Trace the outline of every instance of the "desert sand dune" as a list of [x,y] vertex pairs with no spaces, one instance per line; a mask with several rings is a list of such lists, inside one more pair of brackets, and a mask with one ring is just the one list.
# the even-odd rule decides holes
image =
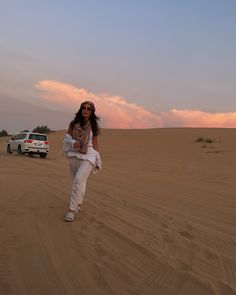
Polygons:
[[[171,129],[127,130],[103,130],[100,139],[100,150],[103,162],[103,169],[99,174],[91,176],[88,181],[85,202],[82,210],[73,223],[64,223],[63,218],[67,208],[71,184],[67,162],[62,153],[62,141],[65,131],[52,132],[49,137],[51,148],[48,158],[42,159],[35,157],[8,155],[5,151],[5,138],[1,139],[0,148],[0,295],[40,295],[44,294],[63,295],[129,294],[162,295],[232,295],[236,293],[236,129]],[[211,139],[213,143],[205,143],[204,139]],[[203,141],[195,142],[198,137],[203,137]]]

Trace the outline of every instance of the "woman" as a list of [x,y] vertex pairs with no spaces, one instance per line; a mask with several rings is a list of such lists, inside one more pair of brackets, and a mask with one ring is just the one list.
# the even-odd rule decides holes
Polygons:
[[69,126],[68,131],[64,138],[63,149],[69,161],[70,172],[73,180],[68,213],[65,216],[64,220],[70,222],[74,220],[76,212],[77,214],[81,208],[85,194],[87,178],[93,170],[94,173],[101,169],[102,164],[99,153],[98,146],[98,140],[97,138],[100,133],[98,122],[99,118],[95,115],[95,105],[90,101],[85,101],[80,106],[79,111],[75,114],[75,118],[71,122]]

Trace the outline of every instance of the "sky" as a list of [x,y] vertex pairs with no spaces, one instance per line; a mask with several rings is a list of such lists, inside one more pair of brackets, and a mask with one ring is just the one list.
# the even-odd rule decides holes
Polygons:
[[16,132],[20,129],[28,129],[47,124],[54,129],[66,129],[69,122],[78,110],[81,102],[89,99],[95,101],[97,114],[101,117],[101,126],[105,128],[149,128],[172,127],[236,127],[236,0],[74,0],[0,0],[0,130],[4,129],[10,132]]

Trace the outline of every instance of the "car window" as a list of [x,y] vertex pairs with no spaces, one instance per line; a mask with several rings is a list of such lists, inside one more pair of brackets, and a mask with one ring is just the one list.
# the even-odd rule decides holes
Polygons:
[[26,134],[19,134],[18,137],[18,139],[24,139],[26,136]]
[[29,137],[29,139],[43,141],[47,141],[47,136],[45,135],[34,134],[30,134]]

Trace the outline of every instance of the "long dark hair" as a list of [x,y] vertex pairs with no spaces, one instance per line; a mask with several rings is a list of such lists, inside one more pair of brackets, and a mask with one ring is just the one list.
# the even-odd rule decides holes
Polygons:
[[[100,134],[100,128],[98,122],[100,119],[95,113],[95,112],[92,108],[91,113],[91,114],[89,118],[93,134],[93,136],[96,136]],[[75,118],[70,122],[69,129],[70,130],[72,131],[75,124],[79,123],[82,128],[86,123],[86,122],[82,114],[82,105],[84,104],[81,104],[79,111],[75,114]]]

